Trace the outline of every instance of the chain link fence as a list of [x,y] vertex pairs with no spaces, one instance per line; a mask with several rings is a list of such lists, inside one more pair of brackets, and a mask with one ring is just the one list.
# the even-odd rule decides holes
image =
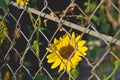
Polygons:
[[[94,2],[95,1],[90,0],[86,1],[76,0],[69,0],[63,1],[39,0],[37,4],[38,8],[34,8],[35,5],[25,6],[20,5],[13,1],[9,1],[9,11],[6,13],[1,13],[3,16],[1,20],[0,27],[0,37],[1,41],[0,50],[0,80],[119,80],[120,78],[120,1],[116,0],[116,2],[112,0],[102,0]],[[65,70],[59,73],[57,73],[58,68],[54,69],[50,69],[52,64],[48,64],[47,61],[46,56],[50,54],[46,49],[50,44],[50,48],[54,41],[54,38],[58,38],[63,35],[66,34],[70,36],[72,32],[74,32],[78,35],[81,34],[82,38],[82,39],[86,40],[86,45],[88,48],[87,55],[82,57],[83,60],[77,65],[78,69],[72,73]],[[64,64],[65,65],[68,63]]]

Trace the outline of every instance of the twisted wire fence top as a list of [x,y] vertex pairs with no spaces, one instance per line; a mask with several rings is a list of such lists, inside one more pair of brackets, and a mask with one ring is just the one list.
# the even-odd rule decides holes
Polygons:
[[[0,19],[0,80],[119,80],[120,78],[120,48],[120,2],[119,0],[115,2],[111,0],[101,0],[95,2],[91,0],[85,1],[70,0],[62,1],[59,3],[56,1],[40,0],[34,4],[34,1],[28,1],[28,6],[24,4],[22,5],[10,0],[9,5],[9,11],[5,13],[0,13],[3,16]],[[77,57],[73,58],[78,54]],[[53,57],[49,56],[53,55]],[[73,67],[75,64],[75,68]]]

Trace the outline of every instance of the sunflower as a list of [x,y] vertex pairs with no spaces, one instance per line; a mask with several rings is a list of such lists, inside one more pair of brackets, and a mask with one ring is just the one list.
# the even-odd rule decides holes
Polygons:
[[51,44],[51,47],[46,48],[46,50],[47,50],[51,53],[45,57],[49,60],[46,61],[49,63],[53,63],[51,67],[53,69],[58,67],[59,65],[59,69],[58,72],[63,71],[61,70],[65,70],[69,72],[70,72],[71,69],[76,68],[76,67],[81,60],[82,62],[82,56],[86,56],[86,51],[89,49],[85,46],[83,45],[87,42],[84,40],[79,40],[81,39],[81,35],[75,36],[75,34],[76,33],[72,32],[72,36],[69,36],[66,34],[61,37],[57,40],[58,39],[54,38],[54,44]]
[[16,3],[22,5],[23,6],[28,5],[28,1],[30,0],[16,0]]

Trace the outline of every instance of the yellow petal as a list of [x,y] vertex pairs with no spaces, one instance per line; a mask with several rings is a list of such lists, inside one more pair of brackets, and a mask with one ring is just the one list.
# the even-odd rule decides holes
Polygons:
[[47,58],[47,59],[56,58],[57,58],[57,55],[54,53],[52,53],[48,55]]
[[69,37],[67,36],[63,39],[62,46],[67,46],[69,43]]
[[59,40],[60,41],[64,38],[60,37]]
[[80,54],[80,51],[76,51],[75,56],[74,54],[75,58],[77,56],[82,56],[82,54]]
[[78,42],[80,40],[81,36],[80,35],[76,37],[76,42]]
[[64,64],[62,63],[61,62],[58,72],[62,71],[64,68]]
[[53,63],[54,64],[50,67],[53,69],[60,65],[61,61],[59,58]]
[[72,38],[75,39],[75,34],[76,33],[72,32]]
[[78,55],[76,55],[72,58],[74,62],[74,60],[77,60],[79,62],[81,59],[82,58]]
[[51,63],[52,63],[56,61],[57,58],[58,60],[58,56],[53,53],[54,54],[49,54],[46,58],[49,60],[46,62]]
[[71,63],[69,61],[67,64],[67,71],[70,72],[71,68]]
[[49,48],[46,48],[47,51],[52,52],[53,52],[53,50]]
[[85,40],[82,40],[78,42],[78,49],[82,47],[86,42]]
[[70,40],[70,45],[74,47],[75,47],[75,42],[71,41]]
[[56,46],[57,50],[60,50],[61,48],[61,43],[58,43]]
[[18,0],[16,0],[16,2],[18,5],[20,1]]
[[57,45],[58,41],[55,37],[54,42],[55,45],[56,43]]
[[71,58],[71,67],[74,68],[78,65],[79,61],[75,59],[73,61]]
[[48,61],[48,63],[52,63],[56,61],[56,59],[48,59],[47,63]]
[[79,53],[82,54],[79,56],[83,55],[81,56],[86,56],[86,53],[84,52]]
[[84,52],[88,50],[88,48],[84,46],[85,47],[82,47],[78,49],[79,51]]
[[23,5],[27,5],[29,0],[23,1],[25,0],[16,0],[16,4],[17,3],[23,6]]
[[86,56],[86,53],[81,51],[78,51],[79,54],[77,55],[82,56]]

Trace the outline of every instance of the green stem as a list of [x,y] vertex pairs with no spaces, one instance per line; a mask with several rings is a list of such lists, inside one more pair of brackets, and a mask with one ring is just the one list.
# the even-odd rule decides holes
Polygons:
[[71,80],[71,77],[69,75],[69,80]]
[[38,43],[36,47],[36,53],[39,57],[39,51],[40,53],[39,48],[39,31],[36,32],[37,36],[37,39]]
[[[39,51],[40,53],[39,46],[39,35],[40,35],[38,30],[36,31],[37,39],[37,44],[35,46],[35,51],[38,56],[39,56]],[[34,26],[34,20],[35,22],[34,16],[33,18],[32,13],[28,14],[30,15],[30,19],[34,29],[38,28],[36,26],[35,24]],[[41,19],[37,20],[40,21],[38,23],[38,27],[42,26],[41,25]]]
[[109,80],[115,73],[118,68],[118,64],[117,66],[116,64],[113,70],[110,75],[109,75],[103,80]]

